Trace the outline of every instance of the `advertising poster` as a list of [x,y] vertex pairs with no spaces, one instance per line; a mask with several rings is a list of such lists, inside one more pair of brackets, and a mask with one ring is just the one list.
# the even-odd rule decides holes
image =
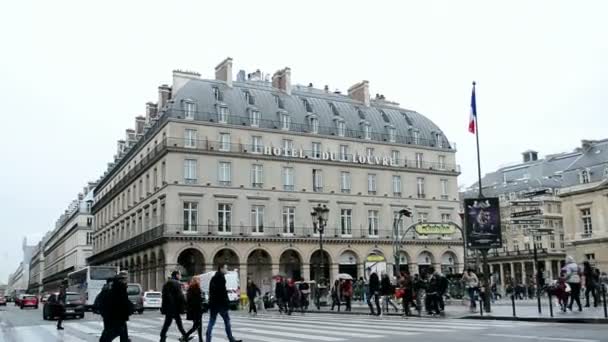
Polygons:
[[465,217],[465,228],[468,248],[477,249],[485,249],[498,248],[502,247],[502,237],[501,235],[499,198],[470,198],[465,200],[464,205]]

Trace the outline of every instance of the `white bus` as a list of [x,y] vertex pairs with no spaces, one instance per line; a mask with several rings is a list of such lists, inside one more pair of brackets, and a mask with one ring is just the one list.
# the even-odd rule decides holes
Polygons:
[[96,297],[101,291],[107,280],[117,275],[119,271],[117,267],[109,266],[88,266],[84,268],[68,274],[68,292],[74,292],[79,293],[83,302],[87,308],[91,308],[93,305]]

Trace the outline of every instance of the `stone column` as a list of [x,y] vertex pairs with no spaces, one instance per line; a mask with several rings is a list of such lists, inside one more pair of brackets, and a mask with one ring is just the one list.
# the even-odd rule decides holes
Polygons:
[[248,274],[248,265],[245,263],[239,266],[239,271],[238,269],[239,275],[239,280],[240,284],[241,292],[244,292],[247,286]]
[[277,261],[277,263],[273,263],[271,266],[272,274],[272,276],[278,275],[280,272],[280,265]]
[[310,277],[310,263],[303,263],[301,266],[301,276],[306,280],[311,280]]
[[527,278],[526,271],[525,262],[520,262],[521,268],[521,273],[522,283],[523,285],[527,285]]
[[330,284],[334,284],[332,283],[337,279],[338,279],[339,270],[338,268],[338,264],[334,263],[331,263],[329,266],[330,271],[329,274],[330,280]]
[[548,260],[545,260],[545,268],[546,282],[553,280],[552,269],[552,263],[550,259],[546,259]]

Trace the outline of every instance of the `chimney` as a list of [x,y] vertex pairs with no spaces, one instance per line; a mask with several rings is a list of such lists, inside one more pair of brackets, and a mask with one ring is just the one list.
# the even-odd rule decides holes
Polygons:
[[126,150],[126,144],[125,140],[118,140],[117,143],[117,153],[119,157],[120,158]]
[[215,79],[218,80],[224,81],[230,87],[232,87],[232,58],[228,57],[223,61],[215,67]]
[[529,150],[522,153],[523,157],[523,162],[525,163],[535,161],[539,160],[538,159],[538,153],[537,151]]
[[365,106],[370,106],[369,81],[365,80],[352,86],[348,90],[348,96],[354,100],[361,102],[365,104]]
[[595,141],[593,140],[582,140],[581,143],[583,153],[586,153],[592,146]]
[[285,67],[284,69],[276,71],[272,77],[272,86],[285,92],[286,94],[291,95],[291,70],[289,67]]
[[159,98],[158,99],[158,110],[162,110],[167,104],[171,97],[171,89],[168,85],[164,84],[158,87],[158,89]]
[[136,134],[143,134],[144,132],[144,127],[146,119],[142,116],[137,116],[135,119],[135,128]]
[[84,195],[83,193],[79,193],[78,196],[78,200],[81,201],[84,199]]
[[149,122],[153,119],[156,119],[157,117],[157,105],[151,102],[147,102],[146,105],[146,118],[147,122]]
[[246,80],[246,74],[245,70],[239,70],[239,72],[237,74],[237,82],[245,82]]

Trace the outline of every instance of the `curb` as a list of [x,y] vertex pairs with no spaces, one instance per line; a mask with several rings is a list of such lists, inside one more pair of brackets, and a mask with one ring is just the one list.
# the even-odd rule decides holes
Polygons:
[[516,321],[532,322],[555,323],[567,323],[590,324],[608,324],[608,319],[602,318],[556,318],[534,317],[521,317],[499,316],[465,316],[461,319],[484,320]]

